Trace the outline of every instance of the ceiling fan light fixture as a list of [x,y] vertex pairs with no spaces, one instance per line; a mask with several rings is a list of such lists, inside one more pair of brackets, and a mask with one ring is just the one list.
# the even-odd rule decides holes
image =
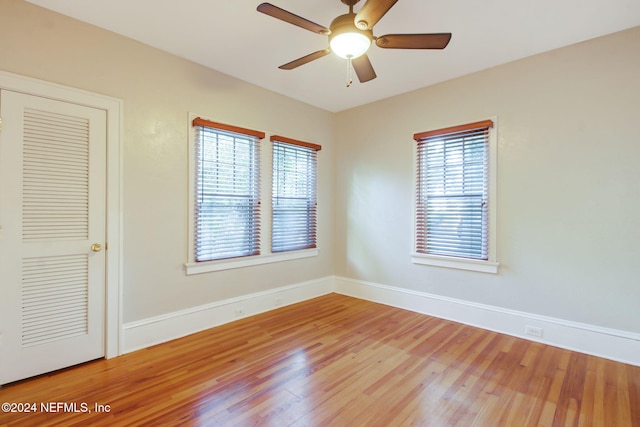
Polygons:
[[360,30],[354,25],[355,13],[350,13],[339,16],[332,22],[330,27],[331,31],[329,38],[329,44],[332,51],[337,55],[343,58],[356,58],[366,53],[370,46],[373,38],[371,30]]
[[328,36],[329,47],[312,53],[280,66],[280,69],[291,70],[334,52],[337,56],[347,59],[347,88],[351,83],[351,68],[355,71],[361,84],[376,78],[376,74],[366,53],[374,41],[377,47],[388,49],[444,49],[448,44],[451,38],[451,33],[409,34],[389,34],[374,38],[373,27],[399,0],[367,0],[357,14],[353,12],[354,7],[360,0],[339,0],[349,8],[349,13],[338,16],[333,20],[328,28],[268,3],[262,3],[257,7],[258,11],[277,19],[315,33]]
[[369,48],[371,44],[371,39],[364,35],[358,32],[346,32],[334,36],[331,40],[330,43],[331,50],[337,55],[343,58],[356,58],[364,54]]

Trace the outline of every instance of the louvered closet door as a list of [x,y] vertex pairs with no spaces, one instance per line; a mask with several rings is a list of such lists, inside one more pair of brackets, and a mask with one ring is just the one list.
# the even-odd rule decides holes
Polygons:
[[69,103],[2,90],[0,94],[0,116],[2,120],[0,137],[0,384],[14,381],[69,366],[104,356],[105,278],[105,250],[92,245],[105,245],[106,115],[104,111]]

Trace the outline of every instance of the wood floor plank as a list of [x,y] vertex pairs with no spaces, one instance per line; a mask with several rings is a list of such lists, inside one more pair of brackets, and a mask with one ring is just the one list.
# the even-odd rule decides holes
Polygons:
[[[341,295],[331,294],[211,329],[109,360],[101,360],[8,385],[0,389],[0,402],[37,403],[36,413],[0,413],[0,426],[134,426],[138,425],[203,426],[476,426],[604,426],[640,427],[640,367],[610,361]],[[68,410],[45,414],[38,405],[54,402],[90,406],[91,414]],[[108,405],[109,411],[95,412],[94,404]]]

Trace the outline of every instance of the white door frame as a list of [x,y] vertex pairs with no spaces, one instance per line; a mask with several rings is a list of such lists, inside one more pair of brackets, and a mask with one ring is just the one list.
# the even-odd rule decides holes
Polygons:
[[122,160],[122,143],[123,101],[118,99],[56,84],[14,74],[0,70],[0,88],[37,96],[83,105],[107,111],[107,146],[106,161],[107,165],[106,190],[106,241],[108,248],[105,254],[106,258],[105,333],[105,358],[111,358],[122,354],[121,334],[122,326],[122,316],[121,312],[122,298],[122,240],[121,236],[122,228],[121,170]]

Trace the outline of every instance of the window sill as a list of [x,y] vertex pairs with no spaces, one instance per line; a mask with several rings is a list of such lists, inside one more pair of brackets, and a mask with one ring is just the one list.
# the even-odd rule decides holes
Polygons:
[[219,260],[203,262],[192,262],[184,264],[186,275],[192,275],[210,272],[232,269],[291,260],[317,256],[320,251],[316,248],[312,249],[308,249],[286,252],[246,257]]
[[465,259],[452,257],[418,254],[413,253],[412,256],[412,262],[415,264],[427,265],[441,267],[465,270],[481,272],[486,273],[497,274],[499,263],[497,262],[478,260]]

